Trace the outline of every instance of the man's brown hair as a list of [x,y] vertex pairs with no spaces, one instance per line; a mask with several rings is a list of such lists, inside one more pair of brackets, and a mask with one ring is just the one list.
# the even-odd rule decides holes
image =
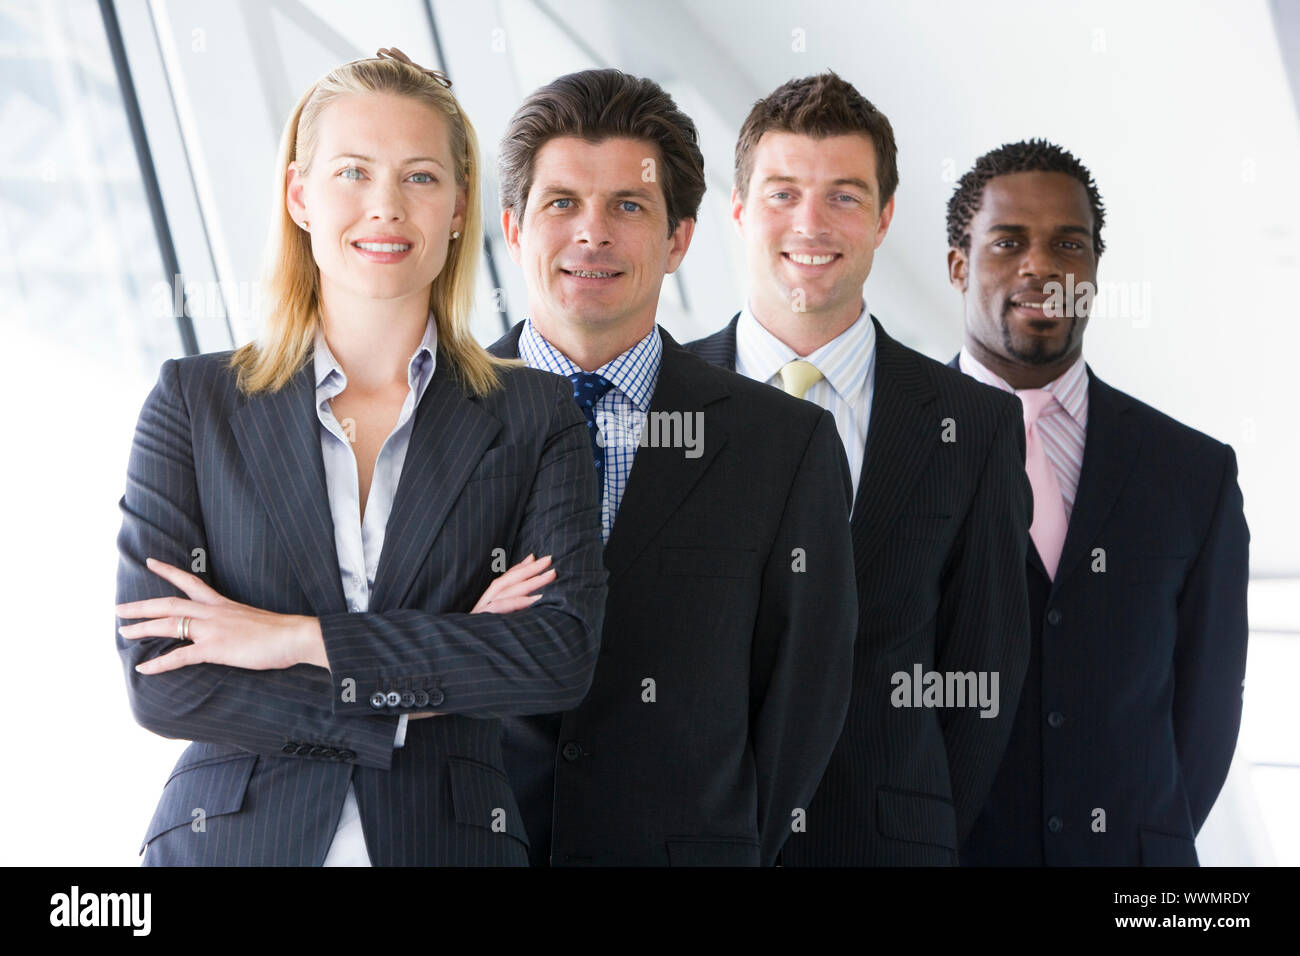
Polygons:
[[880,209],[891,199],[898,185],[897,149],[892,128],[887,118],[851,85],[831,70],[818,75],[790,80],[756,103],[743,124],[735,149],[735,186],[742,200],[746,198],[753,169],[753,153],[763,134],[769,131],[786,132],[818,138],[855,133],[866,135],[874,145]]
[[696,219],[705,188],[704,165],[694,122],[678,108],[670,95],[651,79],[634,77],[614,69],[585,70],[562,76],[531,94],[512,117],[501,143],[499,162],[501,208],[510,209],[522,221],[532,183],[535,157],[544,144],[555,137],[573,136],[594,143],[614,137],[644,140],[654,145],[660,153],[654,175],[661,184],[666,203],[670,236],[682,219]]

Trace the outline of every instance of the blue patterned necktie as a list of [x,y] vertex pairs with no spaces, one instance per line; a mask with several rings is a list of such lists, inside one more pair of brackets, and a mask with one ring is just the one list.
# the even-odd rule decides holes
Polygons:
[[599,400],[614,386],[611,381],[600,375],[593,373],[580,372],[567,375],[573,386],[573,396],[586,419],[593,451],[593,455],[602,501],[603,495],[605,460],[605,450],[598,440],[598,431],[595,418],[595,407]]

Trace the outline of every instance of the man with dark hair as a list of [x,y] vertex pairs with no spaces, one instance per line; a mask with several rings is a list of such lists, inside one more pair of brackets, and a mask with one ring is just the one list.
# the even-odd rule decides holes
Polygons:
[[852,470],[855,494],[851,520],[859,610],[850,714],[802,832],[791,837],[782,856],[786,865],[951,865],[988,792],[1011,729],[1012,713],[1028,658],[1027,600],[1022,574],[1030,495],[1023,468],[1024,438],[1018,404],[895,342],[865,307],[862,287],[892,219],[898,175],[893,131],[886,117],[839,76],[829,73],[788,82],[754,106],[737,140],[732,213],[747,250],[749,302],[724,330],[690,345],[701,356],[832,410]]
[[607,69],[563,76],[530,96],[509,123],[501,151],[502,225],[512,257],[524,268],[531,314],[492,348],[568,378],[591,429],[593,458],[599,474],[609,588],[601,650],[591,690],[582,705],[566,714],[506,721],[504,757],[523,813],[533,863],[643,865],[771,865],[803,817],[838,736],[847,707],[856,615],[847,520],[851,479],[829,414],[706,364],[655,325],[660,286],[686,254],[705,184],[694,124],[655,83]]
[[962,850],[962,862],[978,865],[1196,865],[1195,839],[1227,775],[1239,727],[1247,639],[1246,600],[1249,538],[1232,450],[1102,382],[1083,361],[1082,341],[1093,299],[1105,211],[1091,174],[1072,154],[1048,142],[1035,140],[1004,145],[981,157],[960,181],[948,207],[948,279],[964,300],[965,343],[953,366],[1022,401],[1034,506],[1027,569],[1033,652],[1010,743],[988,803]]

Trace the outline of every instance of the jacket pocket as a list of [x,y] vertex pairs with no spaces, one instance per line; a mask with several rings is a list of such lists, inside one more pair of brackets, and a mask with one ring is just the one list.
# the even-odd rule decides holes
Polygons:
[[1199,866],[1193,838],[1166,833],[1143,826],[1139,828],[1140,850],[1140,861],[1142,866]]
[[741,837],[709,836],[673,836],[667,838],[666,843],[670,866],[718,866],[757,867],[760,862],[760,847],[757,840]]
[[454,815],[457,823],[481,828],[494,833],[504,833],[517,839],[527,846],[528,839],[513,791],[505,774],[495,768],[467,758],[448,757]]
[[206,758],[194,763],[178,766],[168,781],[139,851],[143,852],[146,846],[159,836],[178,827],[192,824],[197,820],[238,812],[241,808],[251,775],[258,758],[256,754],[240,753]]
[[950,800],[939,796],[884,787],[877,787],[877,825],[881,834],[889,838],[944,847],[956,852],[958,843],[954,808]]

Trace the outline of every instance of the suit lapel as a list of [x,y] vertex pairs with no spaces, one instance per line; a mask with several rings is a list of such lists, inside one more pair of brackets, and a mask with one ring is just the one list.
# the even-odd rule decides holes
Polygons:
[[678,346],[666,332],[660,330],[664,347],[659,377],[650,404],[650,414],[681,412],[683,416],[701,414],[703,423],[703,453],[697,458],[687,458],[683,448],[641,446],[637,450],[627,484],[605,551],[605,562],[612,582],[647,546],[701,478],[727,440],[720,409],[706,407],[727,398],[729,394],[713,373],[705,374],[707,366]]
[[314,403],[314,366],[309,360],[280,391],[253,396],[231,415],[231,427],[252,481],[263,500],[271,521],[313,610],[319,615],[342,612],[347,608],[342,588],[319,437],[319,421]]
[[929,459],[940,437],[941,422],[931,407],[936,395],[908,350],[890,338],[873,316],[877,334],[873,398],[861,476],[851,521],[856,568],[863,569],[881,544],[898,515],[904,500]]
[[400,606],[463,486],[502,426],[499,420],[466,394],[453,374],[450,358],[440,351],[435,372],[416,410],[411,437],[387,526],[370,607],[373,612]]
[[1118,392],[1098,379],[1089,367],[1089,403],[1084,455],[1078,488],[1053,589],[1059,588],[1063,580],[1087,557],[1101,527],[1109,515],[1135,463],[1143,437],[1131,413],[1131,404]]

